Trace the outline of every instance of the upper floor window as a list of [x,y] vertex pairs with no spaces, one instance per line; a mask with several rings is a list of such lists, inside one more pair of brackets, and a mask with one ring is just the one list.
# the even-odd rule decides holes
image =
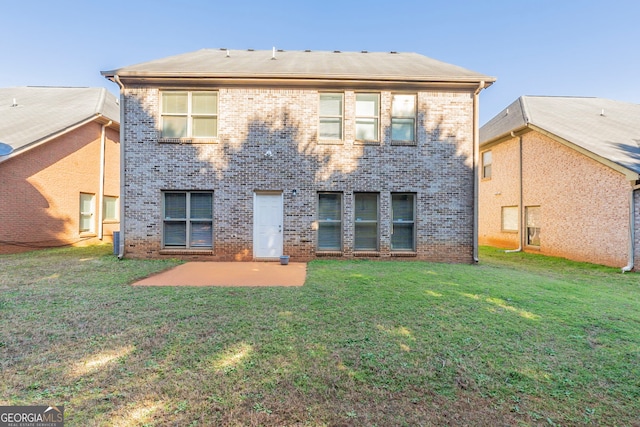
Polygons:
[[379,141],[379,94],[371,93],[356,93],[356,115],[355,119],[356,125],[356,141]]
[[212,91],[201,91],[197,92],[185,91],[164,91],[162,95],[161,120],[161,138],[211,138],[217,136],[218,126],[218,92]]
[[482,153],[482,178],[484,179],[488,179],[492,177],[492,152],[490,151],[486,151]]
[[416,114],[416,94],[395,94],[392,98],[391,136],[392,141],[405,142],[415,142]]
[[326,139],[341,140],[343,132],[343,94],[339,93],[321,93],[319,99],[319,139]]

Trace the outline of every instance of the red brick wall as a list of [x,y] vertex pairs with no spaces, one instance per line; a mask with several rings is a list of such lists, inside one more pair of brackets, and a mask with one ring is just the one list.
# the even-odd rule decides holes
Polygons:
[[[93,122],[0,163],[0,219],[0,253],[9,253],[67,244],[79,244],[95,242],[98,229],[98,208],[101,125]],[[119,196],[119,131],[107,128],[105,181],[104,194],[110,196]],[[95,194],[95,234],[82,236],[79,231],[79,195],[82,192]],[[110,240],[113,231],[119,229],[119,223],[105,224],[105,239]]]
[[[533,131],[523,135],[523,170],[524,206],[540,206],[542,218],[540,252],[549,255],[619,267],[627,264],[629,222],[629,198],[630,184],[622,174],[546,136]],[[518,234],[501,232],[501,207],[519,205],[518,174],[519,157],[517,137],[491,147],[493,160],[491,180],[482,180],[480,186],[479,244],[513,248],[518,247]]]

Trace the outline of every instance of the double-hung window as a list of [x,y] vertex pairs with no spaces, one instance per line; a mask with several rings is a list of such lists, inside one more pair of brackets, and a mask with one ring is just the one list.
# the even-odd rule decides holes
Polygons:
[[526,238],[526,244],[529,246],[540,247],[541,217],[541,210],[540,206],[529,206],[525,208],[526,224],[527,235]]
[[161,119],[161,137],[169,139],[178,138],[217,138],[218,126],[218,92],[214,91],[163,91],[162,96]]
[[355,119],[356,127],[356,141],[364,141],[375,142],[379,141],[379,94],[371,93],[356,93],[356,115]]
[[482,153],[482,178],[485,179],[490,179],[492,176],[492,152],[490,151],[486,151]]
[[343,94],[339,93],[320,93],[319,98],[319,139],[328,140],[342,140],[343,136]]
[[519,210],[518,206],[503,206],[501,209],[501,228],[503,232],[516,232],[518,231],[520,219],[519,218]]
[[415,251],[415,194],[408,194],[401,193],[397,194],[392,194],[392,226],[391,247],[392,251]]
[[392,141],[403,143],[415,143],[416,121],[416,94],[395,94],[392,98],[391,136]]
[[111,196],[104,196],[103,201],[103,221],[108,221],[113,222],[118,220],[118,198]]
[[168,248],[212,248],[213,244],[213,193],[200,191],[184,192],[167,191],[163,193],[163,247]]
[[318,193],[318,214],[317,249],[320,251],[342,251],[342,193]]
[[79,229],[80,233],[95,233],[95,195],[86,193],[80,193],[80,206]]
[[359,251],[379,251],[378,243],[379,239],[378,226],[379,211],[378,207],[379,201],[379,193],[354,193],[354,217],[355,221],[354,230],[354,250]]

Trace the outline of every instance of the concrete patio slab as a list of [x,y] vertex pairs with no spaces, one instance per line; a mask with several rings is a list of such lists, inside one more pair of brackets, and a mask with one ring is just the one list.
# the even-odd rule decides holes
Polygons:
[[306,263],[291,263],[284,265],[274,262],[188,262],[168,270],[154,275],[133,283],[133,286],[240,286],[248,287],[265,286],[302,286],[306,278]]

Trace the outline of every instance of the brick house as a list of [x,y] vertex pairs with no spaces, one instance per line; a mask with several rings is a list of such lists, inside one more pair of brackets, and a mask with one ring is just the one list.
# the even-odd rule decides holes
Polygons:
[[0,156],[0,253],[11,253],[48,247],[90,243],[111,239],[113,231],[119,228],[118,201],[119,193],[119,107],[117,98],[102,88],[32,87],[0,88],[0,141],[13,149],[8,155]]
[[399,257],[452,262],[473,262],[477,242],[474,221],[474,174],[477,155],[478,93],[496,79],[413,53],[397,53],[225,50],[207,49],[101,73],[120,86],[123,111],[123,217],[120,256],[143,257],[173,256],[207,260],[277,259],[283,253],[295,260],[308,260],[319,256],[385,258]]
[[544,254],[629,269],[640,262],[640,253],[633,247],[640,247],[635,228],[640,226],[640,198],[638,194],[640,167],[640,105],[599,98],[522,96],[484,125],[480,130],[481,170],[479,243],[517,250],[538,251]]

